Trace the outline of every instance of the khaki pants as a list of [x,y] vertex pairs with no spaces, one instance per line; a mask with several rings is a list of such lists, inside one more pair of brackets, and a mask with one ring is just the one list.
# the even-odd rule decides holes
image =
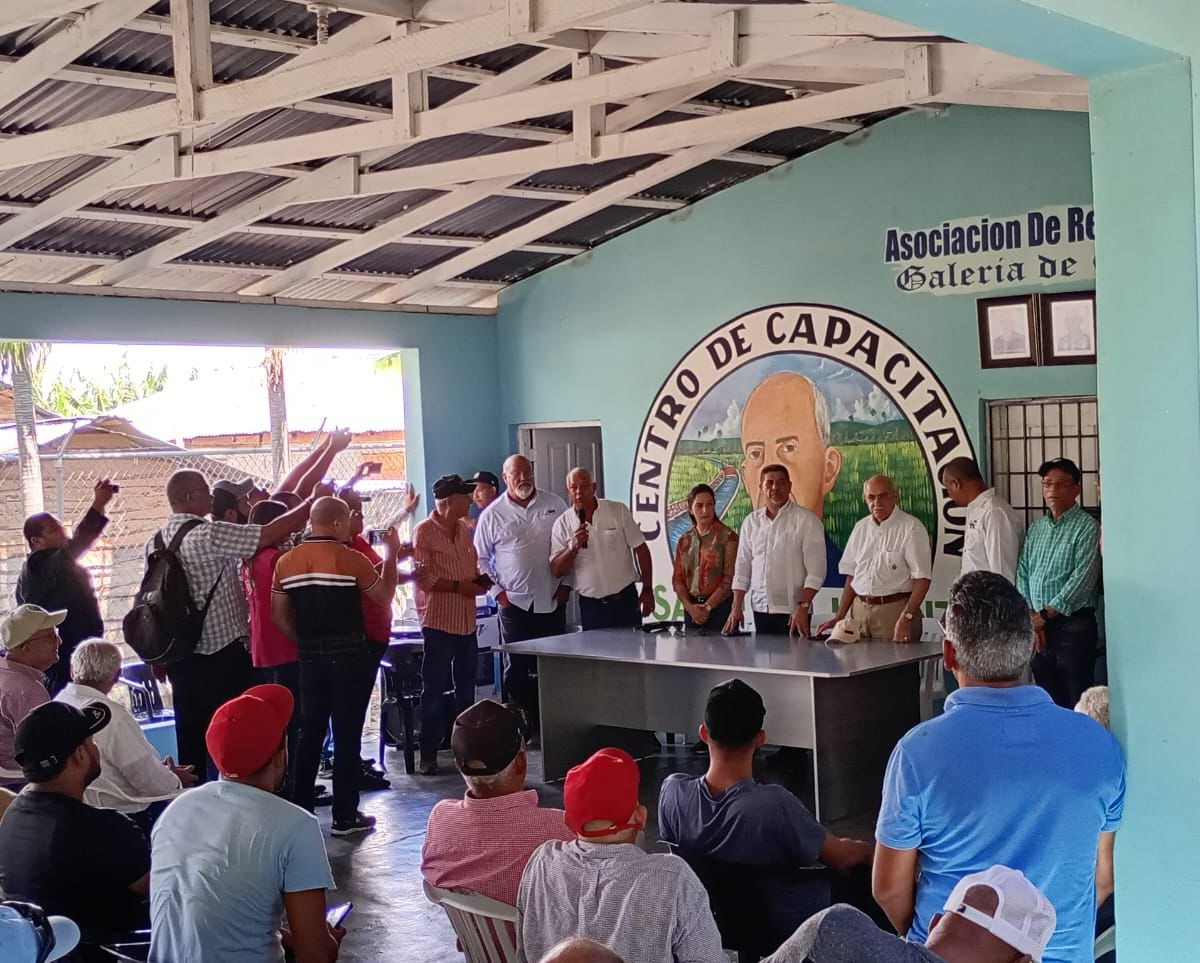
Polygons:
[[[901,600],[887,604],[875,605],[868,604],[859,598],[855,598],[849,615],[859,622],[863,629],[863,638],[875,640],[893,640],[896,623],[907,604],[907,600]],[[911,624],[911,635],[919,636],[921,622],[915,616]]]

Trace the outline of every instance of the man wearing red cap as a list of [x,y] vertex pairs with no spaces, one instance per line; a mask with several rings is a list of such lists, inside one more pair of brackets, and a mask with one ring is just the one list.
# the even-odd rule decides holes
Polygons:
[[[335,886],[316,817],[275,795],[287,772],[286,730],[294,708],[293,696],[285,686],[270,684],[256,686],[218,708],[206,733],[206,746],[222,777],[178,797],[161,816],[152,834],[151,911],[153,960],[199,963],[282,962],[285,947],[293,949],[298,959],[323,963],[336,961],[344,930],[327,926],[325,892]],[[286,910],[288,930],[280,926]]]
[[[606,946],[625,959],[685,963],[728,963],[704,888],[686,862],[673,855],[645,853],[636,843],[647,818],[647,810],[638,800],[640,776],[636,761],[622,749],[602,749],[568,773],[564,788],[565,821],[577,838],[571,842],[549,841],[534,852],[522,877],[517,904],[520,916],[519,963],[534,962],[562,940],[574,936],[588,937]],[[579,915],[580,906],[587,906],[586,916]]]

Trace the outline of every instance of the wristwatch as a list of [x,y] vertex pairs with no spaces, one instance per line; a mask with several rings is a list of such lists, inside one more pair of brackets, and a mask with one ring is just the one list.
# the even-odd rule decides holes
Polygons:
[[803,610],[808,611],[811,607],[811,603],[806,601],[802,601],[798,603],[798,607]]
[[903,616],[906,620],[911,621],[914,619],[914,613],[907,611],[903,612]]

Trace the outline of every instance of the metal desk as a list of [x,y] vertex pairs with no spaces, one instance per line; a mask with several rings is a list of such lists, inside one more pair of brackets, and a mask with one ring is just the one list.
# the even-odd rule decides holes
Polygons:
[[920,720],[919,663],[941,658],[941,642],[923,642],[907,645],[879,642],[835,645],[770,636],[669,635],[620,629],[589,631],[512,644],[508,651],[538,656],[544,774],[547,781],[562,779],[569,768],[603,745],[620,745],[620,734],[597,726],[692,733],[702,720],[706,698],[711,687],[736,675],[761,693],[767,708],[765,727],[770,743],[812,749],[815,814],[820,819],[834,819],[861,813],[877,804],[886,762],[897,740]]

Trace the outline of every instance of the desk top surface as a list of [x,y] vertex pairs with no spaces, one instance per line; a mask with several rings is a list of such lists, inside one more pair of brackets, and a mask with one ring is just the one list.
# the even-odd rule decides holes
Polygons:
[[790,674],[823,677],[845,677],[942,657],[942,642],[922,642],[904,645],[867,640],[853,644],[830,644],[775,635],[726,637],[715,635],[652,634],[631,629],[601,629],[550,637],[502,646],[507,652],[570,659],[640,663],[749,672]]

